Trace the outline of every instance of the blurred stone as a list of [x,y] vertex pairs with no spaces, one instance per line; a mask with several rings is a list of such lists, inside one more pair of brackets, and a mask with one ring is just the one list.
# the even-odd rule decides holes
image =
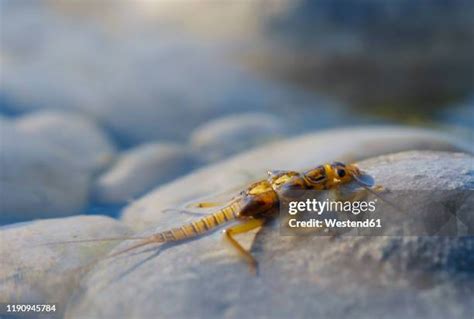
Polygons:
[[[4,26],[0,56],[2,61],[2,93],[12,101],[8,106],[15,113],[39,108],[70,109],[90,114],[104,124],[122,144],[129,145],[160,139],[185,139],[194,128],[212,118],[239,112],[273,112],[288,116],[291,123],[311,115],[314,128],[323,123],[340,124],[338,117],[332,117],[330,122],[320,121],[319,117],[334,113],[329,105],[319,97],[302,98],[303,94],[295,88],[260,80],[253,74],[231,65],[226,57],[230,55],[250,64],[252,71],[266,74],[273,79],[285,78],[294,84],[306,87],[357,106],[356,112],[341,117],[348,121],[365,120],[367,114],[376,114],[403,121],[413,121],[415,113],[424,120],[432,114],[432,107],[463,96],[472,91],[473,75],[473,5],[463,0],[438,1],[422,4],[399,0],[387,4],[372,0],[361,2],[349,0],[323,2],[303,0],[283,0],[269,3],[242,2],[229,4],[205,1],[191,5],[156,2],[144,4],[128,3],[45,4],[31,1],[5,2]],[[189,30],[201,30],[207,37],[196,38],[196,34],[184,32],[175,25],[183,25]]]
[[119,236],[124,236],[127,232],[127,228],[119,222],[110,218],[102,216],[77,216],[67,218],[43,220],[0,227],[0,254],[2,258],[0,265],[0,303],[13,303],[56,304],[57,312],[50,317],[61,318],[67,301],[83,271],[82,267],[87,266],[97,258],[104,255],[116,242],[111,241],[99,242],[58,244],[58,242],[79,239],[88,239]]
[[263,23],[262,36],[265,40],[258,50],[249,51],[247,61],[269,77],[282,79],[322,92],[356,106],[362,111],[374,112],[392,118],[401,119],[399,110],[404,109],[404,119],[409,121],[413,115],[425,119],[432,114],[433,107],[442,107],[449,101],[461,98],[472,92],[474,80],[474,7],[472,2],[462,0],[417,2],[402,0],[383,2],[372,0],[361,1],[351,0],[321,1],[299,0],[277,15],[268,17]]
[[29,114],[20,118],[16,121],[18,130],[46,140],[51,144],[59,148],[70,156],[79,167],[91,172],[96,172],[101,169],[110,162],[113,157],[115,152],[114,147],[111,142],[98,126],[91,120],[84,116],[72,113],[57,111],[41,111],[35,113]]
[[44,139],[31,134],[19,131],[9,120],[8,123],[0,125],[0,147],[2,155],[0,178],[1,199],[0,204],[0,221],[4,223],[42,217],[64,216],[76,213],[86,204],[88,196],[90,172],[83,168],[77,166],[77,160],[66,151],[56,145],[50,143]]
[[471,134],[471,138],[474,143],[474,92],[470,97],[463,101],[459,103],[454,104],[450,104],[446,109],[438,113],[438,118],[440,122],[444,122],[452,126],[452,128],[457,128],[460,130],[465,129],[469,129]]
[[225,157],[229,155],[282,137],[286,127],[285,123],[274,116],[262,113],[242,113],[228,116],[212,120],[198,127],[191,135],[191,145],[196,154],[201,158],[207,161],[214,161]]
[[[128,252],[126,256],[102,263],[84,278],[77,292],[69,302],[66,318],[104,317],[125,318],[163,317],[168,318],[287,318],[291,317],[306,318],[322,317],[333,318],[346,318],[348,314],[356,318],[471,318],[474,308],[474,273],[472,266],[474,251],[474,240],[473,236],[459,237],[341,236],[337,237],[313,236],[298,237],[280,235],[278,222],[265,226],[258,234],[241,234],[238,239],[249,245],[254,240],[252,252],[259,262],[259,276],[250,275],[246,266],[220,239],[221,234],[216,232],[186,243]],[[408,215],[398,215],[399,222],[422,214],[429,216],[429,207],[414,201],[411,197],[397,198],[397,190],[419,190],[458,191],[471,196],[474,179],[473,156],[461,153],[412,151],[379,157],[358,163],[361,168],[383,186],[390,199],[408,209]],[[158,231],[193,219],[183,214],[157,214]],[[460,207],[463,197],[442,198]],[[302,162],[296,157],[293,161],[287,157],[290,168]],[[121,244],[116,251],[131,245]],[[412,207],[426,207],[421,210],[411,210]],[[175,187],[176,193],[181,189],[178,183]],[[158,210],[150,202],[150,209]],[[196,188],[202,184],[191,184]],[[469,227],[474,227],[473,219]]]
[[307,168],[329,161],[337,160],[345,162],[350,162],[375,156],[399,151],[416,149],[423,150],[474,151],[472,145],[466,145],[451,136],[428,130],[394,126],[386,127],[366,127],[328,130],[323,132],[309,134],[264,146],[238,155],[220,163],[203,168],[189,175],[161,187],[126,207],[122,217],[127,224],[136,229],[142,229],[152,224],[161,224],[163,216],[169,216],[159,212],[166,208],[177,207],[192,199],[203,198],[212,198],[227,190],[233,189],[237,191],[253,180],[266,176],[267,170],[284,169],[289,170]]
[[12,126],[13,124],[13,123],[9,117],[5,116],[2,114],[0,114],[0,127]]
[[191,155],[185,148],[175,144],[156,143],[154,144],[144,144],[124,152],[118,159],[116,163],[96,180],[95,185],[95,197],[100,203],[117,204],[121,204],[134,199],[154,187],[170,180],[190,170],[195,165]]
[[[212,44],[172,30],[146,24],[141,14],[133,11],[137,4],[129,4],[130,10],[119,12],[107,9],[110,15],[119,14],[113,29],[86,16],[79,19],[36,2],[5,6],[4,24],[1,53],[2,57],[2,93],[10,102],[7,106],[13,113],[25,112],[38,109],[71,110],[89,115],[100,122],[116,139],[121,145],[128,146],[155,140],[186,140],[194,128],[212,118],[240,112],[275,112],[286,115],[288,107],[311,107],[313,114],[325,114],[321,118],[315,117],[311,127],[316,127],[321,123],[336,124],[341,117],[332,117],[330,122],[325,121],[328,116],[335,113],[322,98],[300,92],[272,82],[260,80],[251,73],[229,63],[224,56],[225,47],[216,49]],[[304,112],[295,111],[287,117],[290,123],[304,121]]]

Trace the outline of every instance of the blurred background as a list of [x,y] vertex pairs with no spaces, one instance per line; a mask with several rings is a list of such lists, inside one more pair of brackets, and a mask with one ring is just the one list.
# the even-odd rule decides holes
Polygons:
[[199,1],[185,0],[73,1],[1,0],[0,96],[1,154],[1,224],[41,217],[61,216],[80,213],[106,213],[116,216],[122,207],[155,187],[172,180],[194,169],[256,146],[305,132],[340,126],[395,123],[440,128],[472,139],[474,123],[474,1],[453,0],[411,1],[342,0],[324,1],[299,0]]

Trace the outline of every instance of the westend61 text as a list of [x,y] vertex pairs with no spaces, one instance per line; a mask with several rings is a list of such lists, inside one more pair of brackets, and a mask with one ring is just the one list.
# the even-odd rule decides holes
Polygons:
[[366,219],[362,221],[354,221],[346,220],[342,221],[334,219],[323,219],[325,220],[312,219],[304,221],[300,221],[295,219],[290,219],[287,224],[292,228],[382,228],[381,219]]

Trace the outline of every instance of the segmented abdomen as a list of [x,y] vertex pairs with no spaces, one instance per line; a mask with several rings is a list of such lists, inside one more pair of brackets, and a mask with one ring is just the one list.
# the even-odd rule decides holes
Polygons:
[[161,242],[179,241],[195,237],[205,233],[229,221],[236,219],[241,207],[239,201],[236,201],[214,213],[185,225],[162,232],[155,235],[156,241]]

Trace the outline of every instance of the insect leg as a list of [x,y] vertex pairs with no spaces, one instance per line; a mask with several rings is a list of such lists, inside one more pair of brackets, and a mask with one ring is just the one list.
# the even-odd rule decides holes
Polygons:
[[370,193],[371,193],[379,197],[381,196],[376,194],[383,192],[385,188],[381,185],[376,185],[368,189],[368,188],[363,187],[365,188],[349,193],[344,193],[339,189],[334,190],[334,192],[336,200],[341,201],[352,201],[350,202],[365,200]]
[[240,256],[244,258],[248,264],[250,268],[251,272],[255,274],[257,269],[257,262],[251,254],[246,250],[237,242],[233,236],[239,234],[247,232],[259,227],[263,225],[265,221],[264,219],[251,219],[241,224],[236,225],[228,228],[224,230],[224,238],[236,249]]
[[381,185],[376,185],[372,187],[372,190],[377,193],[379,193],[385,190],[383,186]]

